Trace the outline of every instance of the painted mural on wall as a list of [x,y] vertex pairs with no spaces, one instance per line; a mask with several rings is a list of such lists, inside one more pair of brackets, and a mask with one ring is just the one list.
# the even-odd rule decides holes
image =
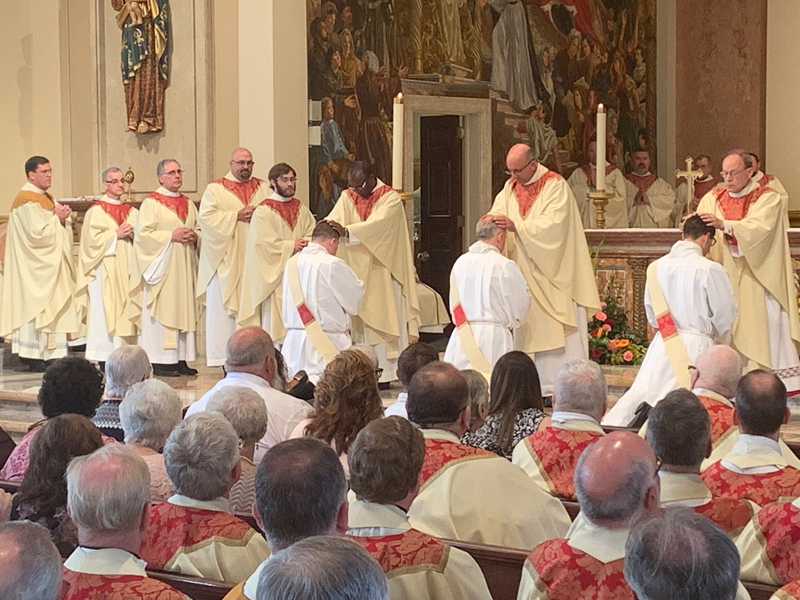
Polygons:
[[307,0],[309,97],[323,102],[322,145],[312,153],[312,189],[317,196],[317,213],[325,215],[346,183],[347,165],[355,159],[371,161],[380,179],[391,181],[391,138],[392,98],[401,88],[401,79],[443,83],[443,94],[458,95],[459,83],[474,96],[477,85],[494,99],[493,155],[495,186],[502,185],[504,152],[516,141],[528,141],[543,164],[566,175],[586,161],[586,147],[595,130],[594,123],[599,102],[609,107],[608,160],[626,171],[632,150],[650,143],[651,132],[655,132],[655,0],[328,0]]

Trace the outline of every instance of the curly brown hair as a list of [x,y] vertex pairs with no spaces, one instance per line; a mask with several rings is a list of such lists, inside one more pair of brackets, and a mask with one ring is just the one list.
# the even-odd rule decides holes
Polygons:
[[346,454],[358,433],[367,423],[382,416],[383,408],[379,393],[378,382],[374,367],[364,354],[356,350],[347,349],[343,351],[327,365],[316,386],[314,397],[314,410],[305,429],[305,435],[319,439],[333,445],[339,454]]

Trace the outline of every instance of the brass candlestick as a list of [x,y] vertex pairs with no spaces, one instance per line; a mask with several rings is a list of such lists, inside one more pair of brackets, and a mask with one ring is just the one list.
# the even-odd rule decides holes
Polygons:
[[404,206],[410,201],[413,199],[413,193],[408,192],[404,192],[397,190],[400,196]]
[[129,168],[124,175],[123,180],[127,186],[127,197],[126,201],[131,203],[132,199],[132,184],[135,179],[135,175],[132,169],[133,168]]
[[596,190],[587,194],[588,198],[591,200],[595,207],[596,213],[596,229],[605,229],[605,209],[609,202],[614,196],[615,194],[604,191]]

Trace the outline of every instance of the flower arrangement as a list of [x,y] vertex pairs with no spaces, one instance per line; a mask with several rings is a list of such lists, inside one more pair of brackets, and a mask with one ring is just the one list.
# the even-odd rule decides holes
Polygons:
[[590,356],[592,360],[600,364],[617,365],[641,365],[647,349],[647,345],[639,336],[628,329],[627,317],[621,307],[617,296],[612,293],[607,293],[605,302],[601,302],[601,310],[595,314],[588,324],[589,346]]

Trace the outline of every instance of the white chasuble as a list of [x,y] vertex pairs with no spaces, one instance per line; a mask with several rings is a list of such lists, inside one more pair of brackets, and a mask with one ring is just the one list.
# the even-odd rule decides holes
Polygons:
[[[614,194],[605,208],[605,229],[623,229],[628,227],[628,214],[630,206],[628,202],[626,180],[621,171],[612,165],[607,165],[606,189]],[[584,227],[588,229],[596,229],[596,208],[593,202],[588,198],[587,193],[596,191],[596,168],[592,165],[585,165],[584,167],[576,169],[569,178],[568,182],[576,200],[581,216]]]

